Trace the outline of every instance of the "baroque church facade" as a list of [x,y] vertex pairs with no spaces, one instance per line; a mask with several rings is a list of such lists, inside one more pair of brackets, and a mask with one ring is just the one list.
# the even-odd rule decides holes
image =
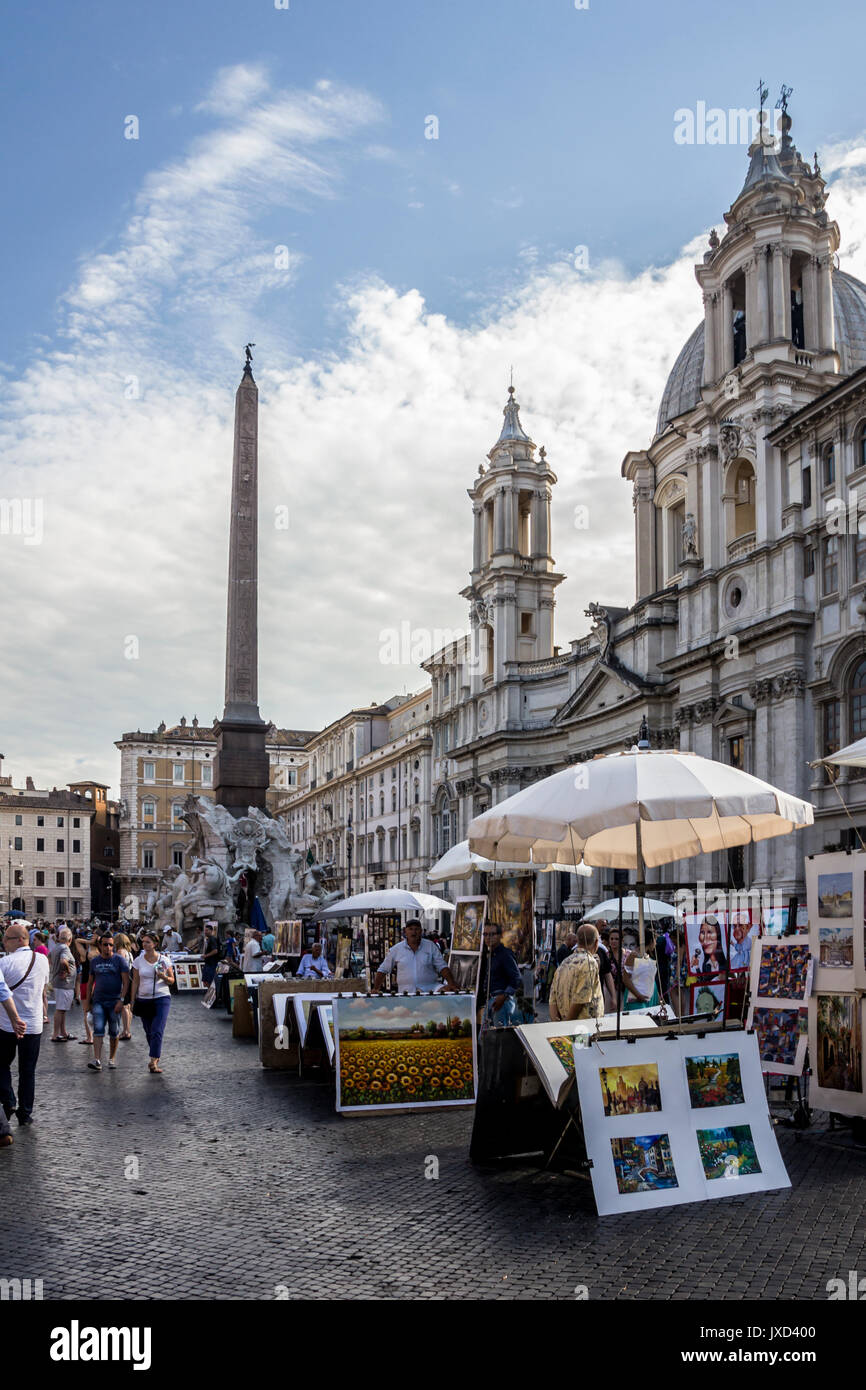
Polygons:
[[[815,804],[816,819],[809,831],[655,870],[658,885],[689,879],[803,894],[805,854],[850,844],[866,822],[866,781],[843,771],[836,786],[811,762],[866,733],[866,286],[838,268],[839,228],[826,211],[827,191],[819,167],[801,159],[785,111],[780,142],[761,135],[751,147],[745,183],[725,216],[725,236],[712,235],[696,274],[703,296],[703,318],[677,357],[664,390],[653,440],[625,455],[621,474],[633,487],[637,597],[628,609],[590,604],[591,632],[562,651],[553,642],[554,595],[561,580],[552,555],[550,500],[556,478],[544,454],[524,431],[511,389],[501,432],[469,491],[474,519],[472,570],[466,590],[472,633],[424,662],[430,681],[432,857],[466,835],[472,816],[566,765],[632,746],[646,717],[653,747],[685,749],[736,765]],[[537,901],[542,912],[598,901],[612,880],[611,871],[596,871],[591,879],[540,874]],[[864,487],[863,536],[855,496]]]

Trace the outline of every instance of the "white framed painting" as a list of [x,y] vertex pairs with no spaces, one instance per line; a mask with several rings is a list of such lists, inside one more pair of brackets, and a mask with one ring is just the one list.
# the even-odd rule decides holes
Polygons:
[[812,1072],[809,1103],[815,1108],[852,1116],[866,1116],[866,1095],[864,1091],[863,1041],[866,1028],[866,999],[853,991],[824,992],[816,990],[809,1002],[809,1049]]
[[770,1122],[756,1038],[739,1028],[694,1034],[643,1036],[630,1041],[591,1040],[587,1047],[574,1047],[574,1061],[587,1151],[592,1163],[592,1179],[599,1215],[648,1210],[663,1206],[742,1195],[790,1186]]
[[449,957],[448,965],[458,990],[473,993],[477,993],[481,957],[480,953],[470,952],[456,952],[452,951]]
[[866,853],[836,853],[808,856],[806,860],[806,878],[810,937],[815,964],[814,989],[816,993],[838,994],[866,988],[866,962],[864,958],[864,909],[866,902]]
[[292,997],[294,1013],[302,1047],[306,1044],[307,1033],[311,1016],[311,1012],[317,1004],[327,1001],[335,997],[323,991],[316,993],[294,993]]
[[753,998],[750,1005],[748,1027],[757,1037],[762,1069],[765,1073],[798,1076],[802,1075],[807,1053],[807,1006],[788,1006],[770,1003],[759,1004]]

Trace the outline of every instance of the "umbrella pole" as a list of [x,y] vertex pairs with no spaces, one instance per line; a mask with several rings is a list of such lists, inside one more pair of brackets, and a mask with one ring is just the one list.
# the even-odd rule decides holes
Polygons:
[[618,919],[619,936],[618,941],[618,966],[617,989],[617,1040],[621,1039],[621,1020],[623,988],[622,983],[622,944],[623,922],[623,895],[621,890],[619,894]]
[[[645,944],[644,900],[642,888],[638,886],[638,911],[639,945],[640,956],[642,957],[646,955]],[[636,863],[637,885],[641,884],[644,874],[644,866],[642,850],[641,823],[639,816],[636,825]]]

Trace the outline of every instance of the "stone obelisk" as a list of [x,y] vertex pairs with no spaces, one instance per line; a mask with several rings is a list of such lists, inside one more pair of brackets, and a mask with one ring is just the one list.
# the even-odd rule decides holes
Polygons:
[[216,801],[237,817],[245,815],[250,806],[265,809],[269,775],[269,762],[266,747],[266,725],[259,713],[257,683],[257,532],[258,510],[258,390],[252,374],[250,344],[247,348],[244,373],[236,394],[228,578],[225,697],[224,714],[216,724],[217,744],[214,779]]

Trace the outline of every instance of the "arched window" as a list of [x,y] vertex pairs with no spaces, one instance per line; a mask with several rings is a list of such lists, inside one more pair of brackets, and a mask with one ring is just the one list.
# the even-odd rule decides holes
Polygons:
[[851,709],[851,742],[866,736],[866,660],[862,660],[856,667],[853,674],[850,687]]
[[418,779],[416,777],[413,784],[413,800],[415,805],[419,804],[420,798],[420,784]]
[[733,476],[734,506],[734,539],[755,532],[755,474],[751,463],[744,459],[739,462]]
[[392,787],[391,794],[391,811],[393,812],[397,810],[397,792],[396,788]]
[[380,815],[384,815],[385,803],[384,793],[380,792],[379,801]]

